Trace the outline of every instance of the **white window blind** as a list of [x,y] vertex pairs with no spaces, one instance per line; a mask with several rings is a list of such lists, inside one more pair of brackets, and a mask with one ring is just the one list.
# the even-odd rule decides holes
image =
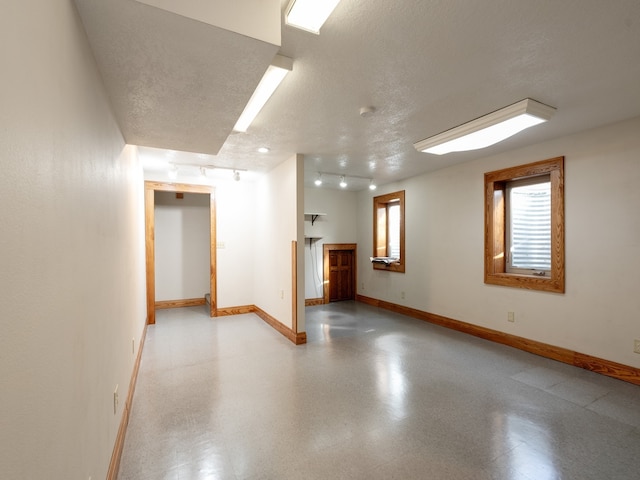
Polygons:
[[548,174],[530,179],[511,182],[507,185],[508,197],[507,209],[508,219],[508,248],[509,254],[508,264],[511,271],[517,271],[517,269],[547,271],[551,271],[551,184]]

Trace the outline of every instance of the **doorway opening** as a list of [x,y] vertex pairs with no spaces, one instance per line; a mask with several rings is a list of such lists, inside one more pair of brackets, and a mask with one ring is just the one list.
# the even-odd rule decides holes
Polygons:
[[357,244],[323,244],[323,302],[326,304],[330,302],[348,300],[354,300],[356,291],[356,272]]
[[209,313],[211,317],[216,316],[217,306],[216,257],[216,214],[214,188],[209,186],[164,183],[145,181],[145,235],[146,265],[147,313],[147,324],[155,324],[155,312],[156,308],[155,293],[155,197],[155,191],[182,193],[200,193],[209,195],[209,234],[210,238],[209,245],[210,262],[209,287]]

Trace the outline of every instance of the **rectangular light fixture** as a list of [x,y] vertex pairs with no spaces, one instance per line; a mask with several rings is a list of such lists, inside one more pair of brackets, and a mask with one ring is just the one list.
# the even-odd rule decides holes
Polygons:
[[466,151],[485,148],[508,138],[525,129],[546,121],[550,119],[557,109],[528,98],[516,103],[424,140],[413,144],[418,151],[440,155],[455,152]]
[[291,0],[285,12],[285,24],[316,34],[319,34],[320,29],[339,2],[341,0]]
[[237,121],[233,129],[236,132],[246,132],[248,128],[271,96],[287,74],[293,68],[293,60],[287,57],[276,55],[257,87],[246,106],[243,112]]

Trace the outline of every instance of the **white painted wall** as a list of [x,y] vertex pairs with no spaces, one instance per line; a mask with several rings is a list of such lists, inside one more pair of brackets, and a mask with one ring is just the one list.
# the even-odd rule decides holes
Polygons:
[[[0,80],[0,152],[2,166],[0,224],[0,380],[0,479],[103,479],[106,475],[146,315],[144,297],[144,228],[142,174],[134,147],[126,147],[110,108],[82,26],[72,2],[65,0],[8,1],[3,6],[0,18],[2,73]],[[113,413],[114,386],[119,385],[120,407]],[[132,338],[137,350],[132,353]]]
[[[356,221],[358,196],[356,192],[318,188],[304,188],[304,212],[326,213],[326,216],[318,217],[311,226],[311,218],[305,216],[305,237],[314,237],[314,239],[305,239],[304,257],[305,261],[305,298],[310,299],[323,297],[323,245],[333,243],[357,243]],[[317,241],[315,237],[322,237]]]
[[[640,181],[640,118],[631,120],[488,158],[482,158],[378,189],[379,193],[406,189],[406,274],[374,271],[366,260],[372,249],[372,233],[371,192],[360,192],[358,201],[359,277],[358,293],[588,354],[640,368],[640,356],[632,352],[634,338],[640,338]],[[565,155],[566,273],[566,294],[554,294],[483,284],[483,245],[484,239],[483,174],[489,171]],[[515,311],[515,323],[507,323],[507,311]],[[401,299],[401,291],[406,291],[406,300]]]
[[184,199],[177,199],[175,192],[157,192],[155,194],[155,259],[156,301],[179,300],[198,298],[203,298],[210,290],[210,202],[208,194],[184,193]]
[[217,244],[217,272],[218,278],[217,287],[218,307],[222,308],[254,304],[254,261],[260,242],[255,232],[256,208],[255,182],[248,182],[244,180],[238,181],[216,182]]
[[[303,204],[302,169],[303,159],[302,155],[296,155],[282,163],[266,174],[256,183],[256,191],[254,281],[254,304],[289,327],[292,328],[292,241],[298,241],[298,246],[303,249]],[[298,303],[299,307],[298,325],[304,327],[304,280],[300,277]],[[300,308],[300,298],[303,304]]]

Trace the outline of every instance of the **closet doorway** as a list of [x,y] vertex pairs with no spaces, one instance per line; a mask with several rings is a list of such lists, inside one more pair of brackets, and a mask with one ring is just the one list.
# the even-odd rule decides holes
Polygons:
[[323,303],[327,303],[335,301],[351,300],[355,299],[356,283],[356,262],[357,244],[323,244],[323,282],[324,286],[323,293]]
[[147,307],[147,324],[155,324],[155,204],[155,191],[182,193],[200,193],[209,195],[210,244],[210,304],[210,317],[215,316],[217,307],[216,276],[216,214],[214,188],[209,186],[166,183],[145,181],[145,229],[146,271]]

